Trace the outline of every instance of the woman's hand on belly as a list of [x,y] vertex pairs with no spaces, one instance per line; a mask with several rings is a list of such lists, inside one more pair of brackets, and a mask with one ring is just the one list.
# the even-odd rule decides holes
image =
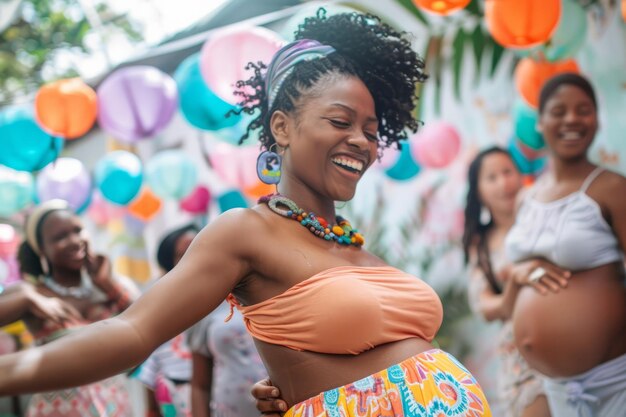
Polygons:
[[269,378],[267,378],[260,381],[256,382],[252,388],[251,392],[255,400],[257,410],[266,416],[273,417],[280,417],[280,413],[287,411],[287,403],[280,398],[280,392],[277,387],[273,386]]
[[561,268],[543,259],[533,259],[516,263],[510,267],[509,273],[510,278],[519,285],[527,285],[532,287],[541,294],[547,294],[549,291],[557,293],[561,288],[566,288],[572,275],[570,271]]

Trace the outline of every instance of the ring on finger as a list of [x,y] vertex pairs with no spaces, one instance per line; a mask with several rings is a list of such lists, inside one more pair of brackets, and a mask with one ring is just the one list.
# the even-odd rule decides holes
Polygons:
[[542,267],[537,267],[529,274],[528,279],[530,283],[535,283],[539,281],[546,273],[547,271]]

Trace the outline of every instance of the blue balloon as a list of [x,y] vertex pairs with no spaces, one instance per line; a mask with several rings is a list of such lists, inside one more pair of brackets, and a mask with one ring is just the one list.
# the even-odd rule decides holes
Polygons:
[[394,165],[385,171],[386,175],[392,179],[399,181],[406,181],[416,176],[420,172],[421,168],[413,158],[410,149],[410,144],[407,142],[403,142],[398,159]]
[[143,171],[141,162],[137,156],[127,151],[115,151],[105,155],[96,165],[94,174],[95,178],[95,182],[103,197],[109,201],[121,205],[126,205],[135,198],[141,188],[143,177]]
[[221,213],[233,208],[247,208],[248,206],[247,202],[243,195],[239,191],[235,190],[230,190],[220,195],[217,199],[219,208]]
[[162,198],[169,199],[181,200],[192,192],[198,182],[197,168],[185,152],[177,150],[167,150],[158,153],[149,160],[146,165],[146,181],[154,193]]
[[536,128],[538,117],[537,111],[530,107],[521,100],[517,100],[514,106],[513,114],[515,130],[515,134],[520,140],[523,143],[529,147],[536,150],[542,150],[545,146],[545,142],[541,133],[536,130]]
[[0,166],[0,216],[4,216],[9,217],[23,209],[33,201],[33,197],[35,193],[34,181],[31,173],[17,171],[6,167]]
[[199,60],[200,53],[187,57],[179,66],[175,72],[174,78],[178,86],[180,101],[180,108],[183,115],[188,122],[195,127],[206,130],[213,131],[236,125],[242,117],[238,115],[225,116],[229,111],[238,108],[220,99],[213,91],[211,91],[205,83],[200,71]]
[[54,137],[44,131],[39,127],[34,118],[34,112],[31,107],[9,107],[0,113],[0,163],[16,170],[32,172],[41,169],[57,158],[63,147],[63,138]]
[[526,174],[536,174],[544,169],[547,161],[547,157],[541,157],[537,159],[533,160],[527,159],[519,148],[516,144],[515,138],[512,138],[509,142],[509,151],[513,160],[519,169],[521,173]]

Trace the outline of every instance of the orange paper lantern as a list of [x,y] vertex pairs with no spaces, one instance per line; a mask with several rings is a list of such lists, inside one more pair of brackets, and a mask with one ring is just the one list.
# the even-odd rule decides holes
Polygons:
[[471,0],[412,0],[415,6],[419,8],[424,9],[431,12],[442,15],[447,15],[464,8],[469,4]]
[[45,85],[40,88],[35,99],[35,108],[36,120],[41,127],[50,134],[68,139],[73,139],[84,135],[94,124],[97,114],[97,97],[95,91],[81,80],[77,78],[56,81]]
[[577,64],[573,59],[555,62],[541,61],[536,61],[529,58],[523,58],[518,64],[515,70],[515,85],[525,102],[534,108],[538,108],[539,95],[542,87],[547,80],[560,73],[570,72],[579,73],[579,68]]
[[626,0],[622,0],[621,5],[622,15],[624,20],[626,21]]
[[260,181],[257,181],[254,185],[246,187],[242,190],[245,195],[250,198],[256,200],[263,196],[269,195],[277,192],[275,185],[267,184]]
[[145,222],[148,221],[157,214],[160,209],[162,204],[160,199],[148,188],[143,188],[139,196],[130,203],[128,207],[129,213],[135,217]]
[[561,0],[485,0],[485,18],[489,32],[498,43],[505,47],[526,48],[538,45],[548,41],[557,27],[561,13]]

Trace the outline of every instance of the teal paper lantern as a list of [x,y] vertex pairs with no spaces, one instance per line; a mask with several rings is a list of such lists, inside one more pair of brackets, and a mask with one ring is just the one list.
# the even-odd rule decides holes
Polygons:
[[157,154],[148,161],[146,165],[146,181],[154,193],[162,198],[167,199],[181,200],[191,193],[196,185],[198,180],[197,168],[185,152],[177,150],[167,150]]
[[413,158],[409,143],[405,142],[402,144],[402,148],[395,164],[385,171],[385,172],[388,177],[397,181],[405,181],[417,176],[421,169],[420,167]]
[[42,130],[36,122],[34,116],[33,108],[21,107],[9,107],[0,113],[0,163],[15,170],[33,172],[41,169],[57,158],[63,147],[63,138],[54,137]]
[[218,196],[217,200],[219,208],[221,213],[234,208],[247,208],[248,204],[245,198],[239,191],[235,190],[230,190],[225,192]]
[[538,119],[537,111],[526,104],[521,100],[517,100],[514,105],[513,112],[514,126],[515,134],[519,140],[527,146],[535,150],[542,150],[545,146],[545,142],[541,133],[536,130]]
[[0,216],[9,217],[17,213],[29,205],[33,201],[34,189],[34,180],[32,174],[21,171],[17,171],[7,167],[0,166]]
[[201,73],[199,63],[199,53],[187,57],[179,66],[175,72],[174,77],[177,84],[180,100],[180,109],[185,119],[193,126],[204,130],[213,131],[236,125],[241,120],[241,116],[233,114],[228,117],[225,116],[229,111],[237,108],[223,100],[207,87]]
[[97,164],[94,172],[95,182],[103,197],[109,201],[119,205],[126,205],[136,197],[142,185],[143,171],[141,162],[137,156],[127,151],[115,151],[105,155]]
[[509,142],[508,150],[513,160],[519,169],[521,173],[526,174],[536,174],[544,169],[547,161],[547,157],[541,157],[533,160],[529,160],[517,146],[515,138],[512,138]]

